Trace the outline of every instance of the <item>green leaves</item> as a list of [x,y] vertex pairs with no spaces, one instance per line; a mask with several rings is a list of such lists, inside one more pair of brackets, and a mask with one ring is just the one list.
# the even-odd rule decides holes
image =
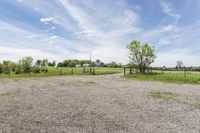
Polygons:
[[142,45],[141,46],[140,41],[134,40],[126,47],[128,48],[130,52],[129,53],[129,57],[134,65],[136,65],[140,68],[140,72],[145,72],[146,67],[148,67],[152,62],[153,64],[154,60],[156,57],[154,53],[154,47],[151,46],[147,43],[146,43]]

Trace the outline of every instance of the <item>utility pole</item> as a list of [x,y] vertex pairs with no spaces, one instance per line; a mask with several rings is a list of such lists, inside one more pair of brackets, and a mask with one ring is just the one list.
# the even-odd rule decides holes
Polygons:
[[90,52],[90,64],[92,60],[92,52]]

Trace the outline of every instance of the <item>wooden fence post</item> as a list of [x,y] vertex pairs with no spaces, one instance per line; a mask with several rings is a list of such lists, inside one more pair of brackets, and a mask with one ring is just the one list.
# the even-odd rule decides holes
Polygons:
[[60,75],[62,75],[62,70],[60,68]]
[[186,79],[186,67],[184,67],[184,76]]
[[132,74],[132,68],[130,66],[130,74]]
[[92,73],[92,68],[90,66],[90,73]]
[[124,66],[124,76],[126,76],[126,68]]
[[93,75],[95,75],[95,69],[93,69]]
[[85,66],[83,69],[84,74],[86,71],[85,70]]
[[74,74],[74,71],[72,67],[71,74]]

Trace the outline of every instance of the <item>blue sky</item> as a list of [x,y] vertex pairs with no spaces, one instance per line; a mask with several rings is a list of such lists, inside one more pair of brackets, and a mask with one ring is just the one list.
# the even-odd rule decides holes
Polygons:
[[125,63],[129,62],[128,55],[128,51],[126,47],[130,42],[132,40],[136,39],[141,41],[142,43],[147,42],[154,46],[157,57],[154,66],[175,66],[177,60],[182,60],[185,66],[189,66],[196,65],[200,66],[200,0],[0,0],[0,60],[17,60],[25,56],[31,56],[35,59],[46,58],[59,61],[70,58],[89,59],[90,52],[92,52],[92,60],[98,59],[98,58],[105,62],[114,61]]

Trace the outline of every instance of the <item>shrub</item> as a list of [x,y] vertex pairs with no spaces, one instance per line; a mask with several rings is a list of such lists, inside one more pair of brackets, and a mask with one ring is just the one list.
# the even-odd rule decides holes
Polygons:
[[15,74],[21,74],[22,73],[22,69],[20,65],[16,65],[15,70]]
[[3,64],[2,69],[2,73],[6,74],[6,75],[11,73],[10,67],[9,66],[9,62],[8,61],[4,61]]
[[42,67],[41,70],[41,72],[47,73],[48,71],[48,69],[44,67]]
[[41,69],[40,71],[40,67],[36,66],[31,68],[31,72],[36,73],[40,73]]
[[0,64],[0,74],[2,74],[2,64]]

